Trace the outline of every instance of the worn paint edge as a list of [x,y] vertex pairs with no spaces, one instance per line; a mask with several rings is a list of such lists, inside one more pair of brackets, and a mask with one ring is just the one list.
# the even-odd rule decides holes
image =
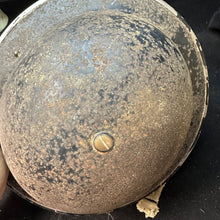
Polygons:
[[[204,108],[202,117],[205,118],[207,114],[209,98],[208,93],[209,84],[208,79],[208,69],[205,61],[202,55],[203,54],[203,50],[200,43],[199,43],[198,39],[196,35],[189,25],[187,24],[184,24],[185,22],[182,21],[183,18],[182,17],[174,8],[164,1],[162,0],[154,0],[157,2],[168,9],[172,14],[178,17],[181,17],[180,22],[183,23],[187,28],[187,25],[190,27],[189,33],[190,33],[192,39],[195,46],[195,49],[197,49],[197,54],[202,62],[203,67],[203,71],[205,78],[205,93]],[[201,124],[200,122],[200,128],[201,126],[202,122]]]
[[19,22],[24,18],[35,10],[35,9],[43,4],[49,0],[39,0],[33,4],[26,9],[13,20],[12,22],[5,30],[1,35],[0,38],[0,44],[2,43],[5,38]]
[[165,1],[161,0],[154,0],[159,3],[165,7],[176,16],[178,16],[178,12],[172,7],[167,3]]

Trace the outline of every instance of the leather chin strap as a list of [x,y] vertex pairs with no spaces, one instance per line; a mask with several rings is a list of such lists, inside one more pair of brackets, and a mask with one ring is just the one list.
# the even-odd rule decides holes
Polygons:
[[165,185],[164,183],[163,185],[162,185],[150,194],[148,195],[144,198],[139,201],[136,206],[139,211],[145,213],[145,217],[148,218],[153,218],[159,213],[159,209],[158,204],[162,191]]

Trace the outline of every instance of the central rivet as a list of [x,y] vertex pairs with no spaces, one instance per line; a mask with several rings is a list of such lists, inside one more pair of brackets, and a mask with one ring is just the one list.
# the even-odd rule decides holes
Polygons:
[[114,146],[114,139],[109,133],[105,132],[101,132],[96,134],[93,140],[93,145],[95,149],[101,152],[107,152],[111,150]]

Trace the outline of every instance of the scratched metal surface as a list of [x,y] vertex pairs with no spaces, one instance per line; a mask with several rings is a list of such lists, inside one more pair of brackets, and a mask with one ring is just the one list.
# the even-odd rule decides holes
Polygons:
[[[201,138],[200,138],[196,148],[181,170],[172,178],[164,192],[160,205],[161,209],[161,212],[156,219],[198,219],[218,219],[219,215],[219,209],[217,205],[219,201],[219,178],[216,171],[218,170],[219,166],[218,158],[219,154],[218,146],[218,140],[216,135],[219,130],[219,125],[215,121],[219,119],[219,105],[218,101],[219,93],[219,77],[218,79],[219,68],[217,52],[211,53],[212,49],[217,45],[219,45],[219,34],[208,32],[206,28],[207,24],[206,22],[211,14],[217,7],[217,3],[214,8],[214,2],[211,8],[210,4],[206,5],[204,0],[200,5],[204,5],[201,11],[204,9],[206,13],[203,18],[200,14],[195,16],[195,13],[190,14],[186,3],[179,3],[179,1],[172,1],[174,7],[176,6],[179,11],[183,10],[181,14],[184,16],[184,8],[186,11],[186,17],[188,14],[188,21],[194,28],[196,30],[204,49],[208,65],[211,71],[210,76],[211,85],[210,92],[211,93],[210,104],[211,105],[208,116],[209,120],[206,120]],[[1,203],[1,211],[2,218],[9,219],[94,219],[111,219],[111,216],[106,215],[96,216],[87,216],[83,217],[69,216],[46,211],[31,205],[21,200],[15,195],[8,191]],[[116,219],[144,219],[143,215],[137,212],[134,205],[131,205],[117,210],[111,214]],[[190,3],[192,12],[196,11],[196,3],[194,8]],[[24,203],[19,205],[17,201],[21,201]],[[11,211],[12,207],[15,211],[14,215]],[[216,132],[211,132],[213,128]],[[208,5],[211,9],[207,10]],[[210,151],[210,147],[212,147],[212,151]],[[203,156],[207,154],[207,158]],[[210,168],[212,172],[208,172]],[[211,37],[212,41],[209,40]]]
[[[41,205],[63,212],[81,214],[104,213],[138,200],[164,182],[184,160],[191,150],[202,120],[206,116],[207,100],[207,71],[201,55],[202,50],[194,34],[174,9],[160,1],[81,1],[59,1],[39,1],[25,12],[2,34],[0,47],[2,54],[0,61],[2,67],[0,71],[2,89],[0,123],[1,144],[7,164],[18,183]],[[115,147],[110,153],[100,154],[92,149],[91,140],[95,132],[108,131],[115,139]]]

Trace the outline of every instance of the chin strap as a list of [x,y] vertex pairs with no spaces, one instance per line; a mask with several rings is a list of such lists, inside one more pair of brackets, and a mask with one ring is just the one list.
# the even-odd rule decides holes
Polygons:
[[8,22],[8,17],[0,8],[0,32],[7,26]]
[[145,213],[145,217],[148,218],[148,217],[153,218],[159,213],[159,209],[158,205],[159,199],[161,195],[161,193],[165,185],[164,183],[163,185],[156,189],[155,191],[148,195],[144,198],[139,201],[136,206],[137,206],[137,208],[140,212],[144,212]]

